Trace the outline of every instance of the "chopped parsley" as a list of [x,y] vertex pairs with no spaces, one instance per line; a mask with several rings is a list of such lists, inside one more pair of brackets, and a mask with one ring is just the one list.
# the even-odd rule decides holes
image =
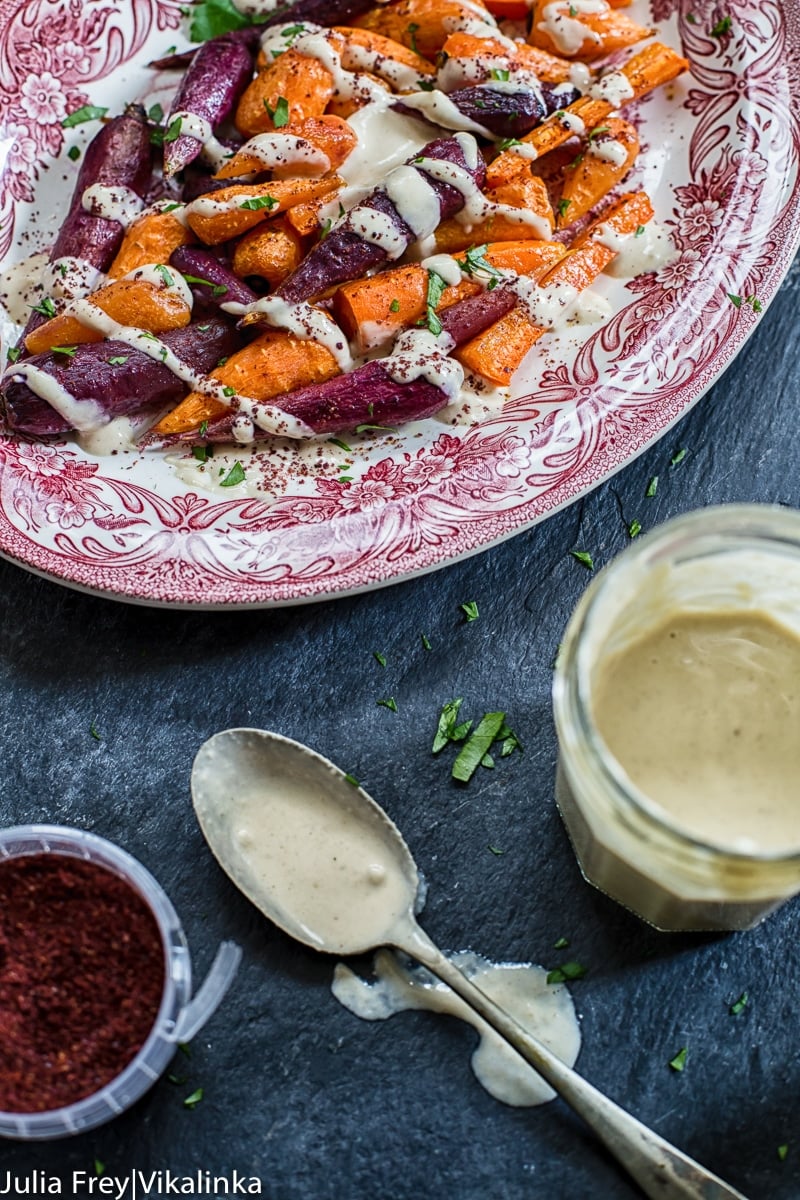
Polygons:
[[125,364],[128,360],[128,355],[124,355],[122,356],[113,356],[107,360],[108,364],[114,366],[120,366]]
[[94,740],[99,741],[101,740],[101,736],[96,727],[95,721],[93,720],[90,725],[89,730],[90,735]]
[[688,452],[688,448],[683,447],[673,455],[670,461],[670,465],[674,467],[680,464],[685,458]]
[[80,158],[81,151],[79,147],[74,144],[67,152],[68,158],[74,162]]
[[562,198],[558,203],[557,207],[560,216],[565,217],[568,209],[571,204],[571,200]]
[[453,778],[464,783],[468,782],[482,762],[505,722],[505,712],[492,712],[485,714],[475,729],[469,736],[454,762],[451,773]]
[[780,1161],[785,1161],[788,1154],[789,1148],[788,1144],[781,1144],[777,1149],[777,1156]]
[[374,431],[393,433],[397,432],[395,427],[391,427],[372,424],[365,424],[363,423],[355,426],[354,432],[358,434]]
[[183,207],[180,203],[176,202],[168,202],[161,210],[162,213],[169,213]]
[[435,88],[435,84],[433,81],[420,79],[418,82],[418,90],[428,92],[432,92]]
[[569,554],[590,571],[594,571],[594,566],[593,559],[590,553],[580,550],[571,550]]
[[74,357],[77,351],[77,346],[73,345],[74,346],[52,346],[52,352],[62,354],[70,358]]
[[196,1107],[203,1099],[204,1093],[202,1088],[198,1088],[182,1101],[185,1108],[192,1109]]
[[730,1006],[729,1011],[730,1015],[736,1016],[740,1014],[747,1005],[749,997],[746,991]]
[[389,697],[384,699],[380,699],[376,701],[376,705],[385,707],[394,713],[398,713],[398,707],[394,697]]
[[486,847],[493,855],[497,856],[501,856],[506,852],[490,844]]
[[22,348],[18,346],[16,347],[9,347],[7,351],[7,361],[12,364],[16,363],[19,359],[22,353]]
[[687,22],[694,25],[698,23],[697,17],[692,13],[687,13],[686,18]]
[[271,210],[278,205],[279,201],[269,195],[251,198],[241,203],[239,207],[244,210],[249,210],[256,211],[264,209]]
[[458,723],[459,710],[464,699],[460,698],[449,701],[442,707],[437,728],[432,747],[432,753],[437,754],[451,741],[458,742],[463,740],[469,732],[472,726],[472,721]]
[[510,69],[491,68],[490,75],[493,80],[507,82],[510,78]]
[[156,264],[155,269],[161,277],[166,287],[173,287],[176,282],[166,266],[162,264]]
[[163,142],[170,143],[176,141],[181,134],[182,119],[180,116],[173,119],[166,130],[163,135]]
[[228,32],[249,26],[252,22],[235,8],[231,0],[202,0],[202,2],[193,7],[189,33],[190,39],[195,42],[202,42]]
[[478,619],[479,613],[477,602],[473,601],[463,603],[459,606],[464,613],[466,618],[466,622],[469,623]]
[[587,967],[577,961],[569,961],[551,970],[547,974],[546,981],[548,985],[563,983],[569,981],[574,981],[585,977],[588,971]]
[[149,121],[155,124],[161,124],[164,117],[164,112],[161,104],[156,103],[147,111],[147,116]]
[[442,331],[442,324],[435,311],[447,286],[445,281],[436,271],[428,270],[428,277],[426,299],[426,314],[425,323],[428,329],[434,336],[438,336]]
[[410,47],[413,52],[418,54],[419,52],[416,41],[416,34],[419,30],[420,27],[418,23],[410,23],[407,27],[406,31],[409,36]]
[[658,485],[659,477],[658,475],[654,475],[650,480],[647,486],[645,493],[645,498],[653,498],[656,494]]
[[245,472],[240,462],[237,460],[226,476],[220,482],[220,486],[225,487],[233,487],[244,481],[246,477]]
[[641,533],[642,527],[641,523],[636,518],[628,524],[628,534],[631,539],[635,538]]
[[346,781],[352,786],[357,787],[361,786],[359,781],[350,773],[346,773],[344,777]]
[[763,305],[754,294],[743,297],[737,294],[726,293],[728,298],[738,310],[744,304],[752,308],[752,311],[757,314],[763,311]]
[[[215,284],[210,280],[192,275],[183,273],[183,278],[187,283],[211,288],[213,296],[220,296],[228,292],[228,286],[221,284]],[[204,327],[207,331],[208,326]]]
[[327,438],[328,443],[335,445],[341,449],[348,453],[352,453],[351,447],[347,443],[340,439],[335,437]]
[[611,131],[609,126],[598,126],[591,130],[588,136],[588,141],[591,142],[596,138],[604,133],[608,133]]
[[339,476],[337,482],[341,484],[350,484],[353,480],[353,476],[345,474],[341,474],[343,475]]
[[223,395],[227,398],[233,397],[236,393],[236,388],[229,386],[224,386],[222,389]]
[[710,37],[720,38],[730,33],[732,26],[732,19],[729,14],[719,19],[709,31]]
[[199,429],[199,436],[204,437],[208,430],[208,419],[204,419],[201,423]]
[[56,309],[53,300],[49,297],[45,297],[37,306],[30,306],[34,312],[48,318],[52,318],[56,316]]
[[279,96],[275,108],[270,114],[276,129],[281,128],[289,124],[290,118],[290,113],[288,100],[283,96]]
[[503,151],[508,150],[516,146],[524,144],[519,138],[509,137],[501,140],[498,144],[498,150]]
[[387,664],[387,660],[384,654],[380,652],[374,651],[373,656],[377,662],[381,667],[385,668]]
[[634,236],[637,238],[645,234],[645,225],[639,225],[636,230]]
[[578,14],[578,9],[573,5],[569,5],[569,16],[574,19]]
[[516,750],[523,751],[523,747],[521,741],[509,726],[504,723],[503,727],[499,731],[496,739],[500,744],[500,758],[507,757]]
[[108,108],[91,105],[84,105],[65,117],[61,122],[62,128],[72,128],[88,121],[101,119],[108,112]]
[[192,455],[199,463],[205,463],[212,456],[213,448],[207,445],[200,446],[192,446]]
[[424,633],[420,635],[423,648],[427,651],[432,651],[432,646],[427,636]]
[[391,301],[390,308],[390,312],[395,313],[400,311],[400,300],[396,298]]
[[570,943],[567,938],[562,936],[557,939],[553,946],[554,949],[564,949],[568,947]]
[[459,264],[463,273],[471,277],[479,272],[487,274],[494,280],[502,279],[502,272],[496,268],[486,259],[485,255],[488,248],[487,243],[479,246],[473,246],[465,251],[463,260]]
[[94,1168],[96,1176],[101,1177],[105,1172],[105,1165],[103,1161],[98,1158],[94,1158]]
[[683,1047],[669,1062],[669,1067],[676,1072],[682,1072],[684,1069],[686,1064],[688,1053],[688,1047]]
[[305,24],[299,23],[294,25],[285,27],[281,32],[281,36],[289,42],[294,41],[295,38],[305,31]]

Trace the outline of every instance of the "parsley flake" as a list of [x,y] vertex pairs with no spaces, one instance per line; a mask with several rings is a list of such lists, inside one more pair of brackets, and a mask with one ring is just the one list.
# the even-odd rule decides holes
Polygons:
[[198,462],[203,463],[207,462],[212,452],[212,447],[205,445],[200,446],[192,446],[192,455]]
[[189,34],[192,41],[201,42],[209,40],[222,34],[247,27],[251,24],[250,20],[237,10],[231,0],[203,0],[193,8]]
[[181,116],[174,118],[163,135],[163,142],[170,143],[176,141],[181,134],[182,120]]
[[605,133],[609,133],[611,131],[609,126],[598,126],[591,130],[588,136],[588,141],[591,142],[596,138]]
[[274,109],[269,106],[266,100],[264,100],[264,106],[276,129],[281,128],[289,124],[290,116],[289,104],[287,99],[283,96],[279,96],[276,105]]
[[129,356],[125,355],[120,356],[114,356],[110,357],[107,361],[109,365],[116,366],[120,366],[125,364],[128,360]]
[[161,124],[164,117],[164,112],[160,103],[156,103],[147,111],[147,116],[149,121],[155,124]]
[[74,357],[77,351],[77,346],[52,346],[52,352],[62,354],[70,358]]
[[471,727],[471,722],[457,724],[460,707],[463,702],[463,697],[447,702],[441,709],[437,728],[432,747],[432,753],[437,754],[451,741],[462,740]]
[[394,713],[398,713],[398,707],[394,697],[389,697],[384,699],[380,699],[376,701],[376,705],[385,707]]
[[230,398],[236,394],[236,389],[230,386],[224,386],[222,389],[223,394],[226,398]]
[[220,486],[225,487],[233,487],[244,481],[246,477],[245,472],[240,462],[237,460],[226,476],[220,482]]
[[183,1106],[189,1109],[193,1109],[202,1101],[204,1094],[203,1088],[197,1088],[196,1090],[183,1100]]
[[493,80],[505,82],[509,81],[510,77],[510,69],[491,68],[490,72],[490,76]]
[[569,961],[549,971],[546,978],[547,985],[557,984],[580,979],[586,976],[589,969],[579,962],[575,961]]
[[79,147],[75,145],[72,145],[67,152],[67,154],[69,159],[74,162],[80,158],[81,151]]
[[442,332],[442,324],[435,311],[447,286],[446,281],[436,272],[429,269],[428,274],[426,301],[426,322],[428,330],[436,337]]
[[424,633],[420,635],[423,648],[427,651],[432,651],[432,646],[427,636]]
[[658,475],[654,475],[650,480],[647,486],[645,493],[645,498],[653,498],[656,494],[658,485],[659,477]]
[[284,27],[280,35],[285,39],[292,41],[298,36],[305,31],[305,25],[301,23],[285,27]]
[[638,238],[639,237],[644,235],[645,231],[645,225],[639,225],[636,230],[634,236]]
[[674,454],[670,460],[670,465],[674,467],[680,464],[685,458],[688,452],[688,448],[684,447]]
[[96,727],[95,721],[93,720],[90,725],[89,730],[90,735],[93,739],[97,741],[101,741],[101,736]]
[[747,1005],[749,999],[748,994],[745,990],[738,999],[730,1006],[729,1011],[730,1015],[737,1016],[742,1012]]
[[686,18],[687,22],[694,25],[698,23],[697,17],[692,13],[687,13]]
[[777,1155],[780,1161],[784,1161],[787,1157],[789,1149],[788,1144],[781,1144],[777,1149]]
[[519,138],[509,137],[501,140],[498,144],[498,150],[503,151],[508,150],[516,146],[524,144]]
[[350,773],[346,773],[344,777],[347,783],[357,788],[361,786],[359,781]]
[[239,209],[255,211],[266,209],[270,211],[279,204],[278,200],[269,195],[265,195],[260,197],[253,197],[243,202],[239,205]]
[[56,309],[53,300],[49,297],[45,297],[37,306],[30,306],[34,312],[48,318],[52,318],[56,316]]
[[365,424],[363,423],[355,426],[354,432],[358,434],[366,432],[375,431],[391,433],[396,433],[397,431],[395,427],[391,427],[372,424]]
[[709,31],[710,37],[720,38],[730,33],[732,26],[732,19],[730,15],[726,15],[716,22],[716,23]]
[[568,947],[570,943],[567,938],[562,936],[558,938],[556,942],[552,945],[554,949],[564,949]]
[[9,347],[7,353],[7,361],[12,364],[16,363],[19,359],[22,353],[22,348],[18,346],[16,347]]
[[204,437],[208,430],[208,419],[204,419],[201,423],[199,429],[199,436]]
[[567,211],[571,204],[571,200],[562,198],[557,205],[559,214],[562,218],[566,216]]
[[387,664],[387,660],[384,654],[380,652],[374,651],[373,656],[377,662],[381,667],[385,668]]
[[348,453],[352,453],[351,447],[347,443],[340,439],[335,437],[327,438],[328,443],[335,445],[341,449]]
[[464,613],[466,618],[466,623],[469,623],[478,619],[479,613],[477,602],[473,601],[463,603],[459,606]]
[[488,752],[505,720],[505,712],[492,712],[485,714],[477,726],[468,738],[453,764],[451,774],[454,779],[467,784]]
[[497,856],[501,856],[506,852],[491,844],[486,847],[493,855]]
[[94,1158],[94,1165],[95,1175],[99,1177],[105,1173],[105,1164],[98,1158]]
[[636,518],[628,524],[628,534],[631,539],[635,538],[641,533],[642,527],[641,523]]
[[410,23],[407,27],[406,31],[409,35],[410,47],[413,52],[418,54],[419,52],[416,41],[416,34],[419,30],[420,27],[418,23]]
[[594,565],[592,555],[586,551],[578,550],[571,550],[569,554],[590,571],[594,571]]
[[173,287],[175,283],[173,276],[165,265],[161,264],[156,264],[155,269],[161,277],[166,287]]
[[399,312],[400,308],[400,300],[396,298],[391,301],[390,310],[393,314]]
[[61,122],[62,128],[72,128],[88,121],[101,119],[108,112],[108,108],[91,105],[84,105],[65,117]]
[[683,1047],[669,1062],[669,1067],[676,1072],[682,1072],[684,1069],[686,1064],[688,1053],[688,1047]]
[[487,244],[472,246],[464,252],[464,257],[460,264],[461,270],[470,277],[480,273],[488,275],[494,280],[502,279],[502,272],[493,266],[485,257],[488,248]]

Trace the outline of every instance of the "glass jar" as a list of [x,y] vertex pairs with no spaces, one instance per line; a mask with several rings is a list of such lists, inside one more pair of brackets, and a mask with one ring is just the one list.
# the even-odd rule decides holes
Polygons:
[[[603,741],[592,714],[592,697],[599,670],[610,656],[678,614],[765,615],[800,641],[800,513],[774,505],[729,505],[696,511],[668,522],[634,542],[593,580],[570,619],[555,671],[553,697],[559,749],[555,797],[585,879],[661,930],[734,930],[750,928],[800,889],[800,844],[770,853],[761,853],[755,843],[732,840],[721,820],[718,839],[701,839],[685,828],[664,808],[637,788]],[[797,793],[800,782],[791,778],[786,785]]]

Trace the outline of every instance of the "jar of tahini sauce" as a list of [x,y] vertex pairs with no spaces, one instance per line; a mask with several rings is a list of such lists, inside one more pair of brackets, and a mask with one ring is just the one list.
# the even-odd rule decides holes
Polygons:
[[671,521],[633,543],[591,583],[569,622],[554,678],[554,706],[559,745],[556,799],[585,878],[659,929],[668,930],[726,930],[750,928],[800,889],[800,513],[773,506],[738,505],[704,509]]

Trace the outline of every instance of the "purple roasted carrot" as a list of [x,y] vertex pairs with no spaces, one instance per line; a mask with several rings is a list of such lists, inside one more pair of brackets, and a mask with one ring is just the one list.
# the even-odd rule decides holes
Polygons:
[[[70,354],[54,352],[33,356],[8,371],[0,387],[0,396],[8,425],[15,431],[40,437],[64,434],[74,427],[68,417],[58,412],[35,391],[36,375],[29,373],[33,367],[51,378],[71,399],[89,410],[93,408],[108,418],[179,401],[187,392],[187,385],[164,364],[121,341],[108,340],[78,345]],[[201,373],[210,371],[221,358],[234,352],[242,344],[231,326],[219,317],[209,317],[205,321],[163,334],[161,340],[182,360]]]
[[[184,69],[188,67],[199,52],[200,46],[198,45],[181,52],[173,52],[148,63],[149,67],[156,70]],[[209,41],[217,41],[221,38],[237,41],[254,51],[257,49],[261,35],[261,29],[259,25],[249,25],[242,28],[228,31]]]
[[265,28],[272,26],[308,21],[325,27],[332,27],[336,25],[349,25],[354,18],[362,15],[374,6],[374,0],[298,0],[288,7],[282,6],[260,27]]
[[189,113],[212,133],[231,112],[252,78],[254,66],[251,50],[240,40],[227,35],[208,41],[200,48],[189,67],[177,92],[170,113],[165,122],[164,161],[165,173],[169,176],[184,168],[200,154],[206,137],[193,136],[191,132],[182,132],[182,124],[190,125],[188,119],[180,114]]
[[169,263],[186,277],[195,295],[206,303],[220,305],[230,302],[249,304],[258,299],[258,295],[211,251],[200,247],[182,246],[172,252]]
[[[377,213],[380,224],[389,228],[394,235],[396,258],[414,239],[416,234],[400,215],[384,188],[376,189],[361,203],[352,208],[341,222],[311,250],[295,271],[277,288],[275,293],[291,303],[304,301],[325,291],[330,287],[362,276],[369,270],[383,265],[391,256],[385,247],[373,241]],[[431,141],[405,165],[414,167],[435,193],[439,206],[439,221],[453,216],[463,207],[466,199],[462,190],[427,174],[423,162],[425,158],[447,162],[470,176],[477,190],[485,179],[485,164],[476,150],[474,161],[467,162],[461,142],[455,136]]]

